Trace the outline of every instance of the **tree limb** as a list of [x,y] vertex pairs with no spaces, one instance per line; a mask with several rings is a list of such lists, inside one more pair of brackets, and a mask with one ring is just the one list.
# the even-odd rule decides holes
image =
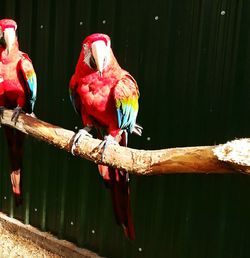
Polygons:
[[[98,148],[101,141],[93,138],[83,138],[75,150],[75,155],[92,161],[99,164],[103,164],[127,171],[132,174],[141,175],[154,175],[180,173],[231,173],[236,171],[244,173],[250,173],[250,139],[243,139],[230,142],[226,144],[215,146],[186,147],[180,148],[173,148],[157,150],[139,150],[113,145],[107,147],[103,160],[101,160],[101,152]],[[4,110],[2,124],[18,129],[24,133],[53,145],[70,153],[72,143],[74,136],[74,132],[45,122],[24,114],[20,115],[16,124],[11,121],[12,114],[12,110]]]

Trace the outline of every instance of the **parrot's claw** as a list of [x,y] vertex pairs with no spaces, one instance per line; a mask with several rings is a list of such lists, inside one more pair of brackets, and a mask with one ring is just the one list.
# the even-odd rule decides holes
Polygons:
[[5,110],[4,106],[0,106],[0,126],[1,128],[1,123],[3,118],[4,108]]
[[19,106],[17,106],[14,110],[11,120],[12,121],[16,124],[17,121],[19,116],[22,111],[22,108]]
[[99,144],[98,149],[101,150],[102,150],[101,159],[103,162],[104,158],[104,154],[107,147],[111,144],[115,145],[119,145],[119,144],[115,139],[113,136],[109,135],[107,136],[105,136],[103,141]]
[[38,118],[37,117],[34,112],[30,113],[26,113],[26,115],[34,118]]
[[81,129],[75,134],[72,145],[71,150],[72,155],[74,155],[74,150],[75,152],[76,147],[80,142],[82,137],[88,137],[92,138],[93,136],[89,133],[90,129],[91,128],[86,127],[82,129]]
[[137,124],[135,124],[134,129],[133,127],[132,133],[137,134],[135,135],[141,136],[142,135],[143,127]]

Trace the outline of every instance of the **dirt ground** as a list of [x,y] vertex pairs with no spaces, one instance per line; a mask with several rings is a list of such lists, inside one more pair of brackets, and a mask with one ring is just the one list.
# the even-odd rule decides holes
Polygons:
[[28,240],[19,236],[15,235],[3,228],[3,227],[0,223],[0,258],[58,258],[62,257],[57,255],[49,252],[43,249],[31,241]]

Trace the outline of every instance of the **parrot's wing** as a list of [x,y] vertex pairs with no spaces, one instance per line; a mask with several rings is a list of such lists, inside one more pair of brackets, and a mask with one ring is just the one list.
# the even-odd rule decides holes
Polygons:
[[119,128],[126,130],[131,133],[132,133],[133,130],[135,126],[138,109],[139,108],[138,103],[139,93],[137,84],[134,78],[128,73],[124,71],[124,74],[117,84],[114,89],[114,97],[117,111],[118,125]]
[[80,98],[76,92],[77,84],[76,79],[75,81],[75,76],[73,75],[70,81],[69,92],[70,99],[75,111],[80,115],[81,115],[80,108]]
[[22,56],[20,62],[20,66],[23,76],[24,79],[26,83],[28,95],[28,112],[31,113],[33,112],[34,106],[36,100],[37,90],[37,79],[36,74],[33,67],[32,62],[26,53],[22,53]]

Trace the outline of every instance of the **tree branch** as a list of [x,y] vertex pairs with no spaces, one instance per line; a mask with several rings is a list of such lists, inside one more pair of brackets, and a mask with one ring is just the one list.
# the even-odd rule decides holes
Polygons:
[[[101,141],[97,139],[88,138],[84,138],[75,150],[75,155],[92,161],[96,163],[108,165],[119,169],[128,171],[130,173],[138,175],[154,175],[180,173],[231,173],[236,171],[244,173],[250,173],[250,139],[243,139],[230,142],[226,144],[215,146],[209,146],[174,148],[155,150],[140,150],[111,145],[106,149],[103,161],[101,159],[101,151],[97,148]],[[55,146],[68,152],[70,152],[73,139],[75,132],[62,128],[23,114],[20,115],[16,124],[11,121],[12,110],[5,110],[2,120],[2,124],[18,129],[24,133]]]

